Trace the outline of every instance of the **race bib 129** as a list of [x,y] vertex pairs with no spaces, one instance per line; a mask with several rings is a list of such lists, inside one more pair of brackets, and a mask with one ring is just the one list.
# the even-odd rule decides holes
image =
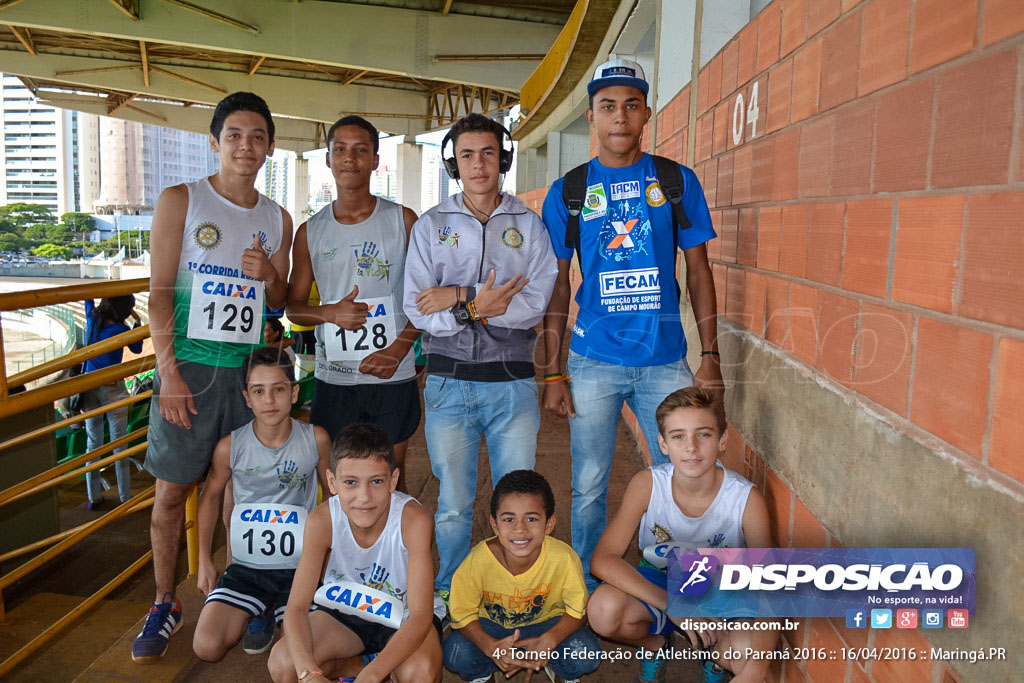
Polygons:
[[230,529],[232,559],[240,563],[265,569],[295,569],[301,556],[304,525],[308,511],[302,506],[279,504],[237,504],[233,510]]
[[325,352],[329,361],[360,361],[367,356],[388,347],[396,338],[396,312],[392,297],[387,296],[362,300],[369,308],[367,321],[357,330],[348,330],[329,323],[324,324]]
[[189,312],[187,337],[193,339],[251,344],[259,344],[262,332],[262,318],[264,307],[264,284],[259,281],[219,275],[207,275],[195,274],[193,281]]

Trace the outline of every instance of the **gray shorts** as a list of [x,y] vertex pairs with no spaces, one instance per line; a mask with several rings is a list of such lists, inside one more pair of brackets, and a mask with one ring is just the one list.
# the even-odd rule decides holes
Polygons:
[[221,438],[252,420],[253,416],[243,398],[244,381],[241,368],[224,368],[178,360],[179,372],[192,393],[198,415],[189,415],[192,429],[185,429],[167,422],[160,413],[159,402],[161,383],[158,371],[155,376],[154,392],[149,415],[148,449],[144,467],[157,479],[178,484],[187,484],[199,481],[206,474],[215,446]]

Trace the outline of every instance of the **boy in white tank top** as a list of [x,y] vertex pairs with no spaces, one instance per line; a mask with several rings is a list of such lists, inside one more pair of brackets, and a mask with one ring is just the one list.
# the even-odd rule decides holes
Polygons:
[[[356,423],[343,428],[333,442],[327,481],[333,496],[310,513],[306,523],[302,556],[293,582],[284,619],[284,637],[272,649],[268,668],[276,683],[321,683],[351,672],[344,669],[346,659],[376,654],[360,674],[378,682],[390,675],[395,683],[425,683],[441,681],[440,617],[444,614],[444,604],[433,591],[432,528],[430,515],[411,497],[396,490],[399,472],[395,467],[393,448],[384,432],[370,424]],[[310,610],[315,595],[317,604]]]
[[[671,646],[671,634],[678,629],[667,614],[667,578],[664,562],[656,567],[657,554],[647,551],[639,568],[633,567],[622,558],[638,528],[641,551],[669,542],[685,547],[771,547],[767,506],[761,492],[743,477],[724,468],[717,462],[726,445],[726,421],[723,404],[710,390],[690,387],[672,392],[659,406],[656,413],[659,446],[670,462],[638,472],[630,481],[621,506],[599,540],[592,559],[592,573],[606,582],[596,588],[587,606],[591,628],[603,637],[640,648],[640,681],[665,680],[665,658],[660,655]],[[770,659],[746,659],[747,648],[768,652],[776,645],[777,631],[730,631],[704,629],[685,632],[693,647],[742,654],[741,658],[727,659],[724,654],[715,661],[736,674],[735,681],[759,682],[765,679]]]
[[274,123],[266,102],[254,93],[238,92],[225,97],[215,108],[210,127],[210,145],[219,156],[220,170],[210,177],[164,189],[156,204],[151,232],[152,265],[149,310],[157,373],[150,412],[149,445],[144,467],[157,479],[150,529],[156,597],[144,627],[133,644],[132,659],[138,663],[156,662],[166,653],[170,636],[181,627],[181,604],[175,597],[175,576],[186,499],[193,486],[203,478],[218,440],[252,419],[242,397],[244,382],[240,367],[244,358],[261,344],[264,303],[274,309],[284,304],[293,223],[286,211],[255,188],[256,175],[274,149]]
[[[193,650],[201,660],[217,662],[241,639],[250,619],[267,621],[251,640],[247,634],[243,647],[252,655],[268,650],[273,640],[275,622],[282,617],[301,550],[303,520],[317,504],[317,491],[325,485],[331,443],[324,429],[292,419],[289,412],[298,392],[292,364],[276,347],[263,347],[252,353],[242,365],[246,380],[245,400],[256,418],[220,440],[216,448],[198,506],[199,565],[197,586],[209,596],[201,612],[193,640]],[[220,513],[225,488],[230,482],[234,490],[234,511],[228,533],[234,559],[218,581],[211,553],[213,531]]]
[[[404,491],[404,465],[407,442],[419,426],[421,411],[412,346],[419,334],[402,311],[405,264],[409,232],[417,217],[412,210],[371,194],[369,187],[371,175],[378,165],[378,133],[374,126],[358,115],[340,118],[328,131],[326,162],[335,180],[337,198],[298,228],[293,245],[293,265],[288,294],[287,316],[293,323],[316,326],[316,360],[315,383],[310,422],[325,428],[332,440],[343,427],[354,422],[368,422],[382,428],[393,445],[400,478],[397,490]],[[314,281],[320,299],[313,305],[309,300]]]

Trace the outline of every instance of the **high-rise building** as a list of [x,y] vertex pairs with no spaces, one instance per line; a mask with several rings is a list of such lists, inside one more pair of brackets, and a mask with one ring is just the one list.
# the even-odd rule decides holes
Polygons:
[[78,113],[69,110],[57,109],[37,103],[31,91],[14,75],[0,73],[0,129],[4,133],[0,151],[0,205],[18,202],[42,204],[57,216],[80,208],[76,190],[77,126]]
[[100,193],[93,206],[100,212],[121,211],[127,213],[147,213],[151,212],[161,191],[169,186],[191,181],[216,172],[218,165],[217,158],[210,148],[206,135],[102,116],[82,121],[83,154],[80,164],[82,172],[79,178],[83,198],[90,195],[84,188],[92,176],[87,143],[95,129],[99,144],[99,163]]

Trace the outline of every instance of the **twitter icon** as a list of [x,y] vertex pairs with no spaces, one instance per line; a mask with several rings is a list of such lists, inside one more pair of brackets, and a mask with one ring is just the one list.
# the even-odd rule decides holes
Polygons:
[[892,611],[889,609],[871,609],[871,627],[878,629],[888,629],[892,627]]

